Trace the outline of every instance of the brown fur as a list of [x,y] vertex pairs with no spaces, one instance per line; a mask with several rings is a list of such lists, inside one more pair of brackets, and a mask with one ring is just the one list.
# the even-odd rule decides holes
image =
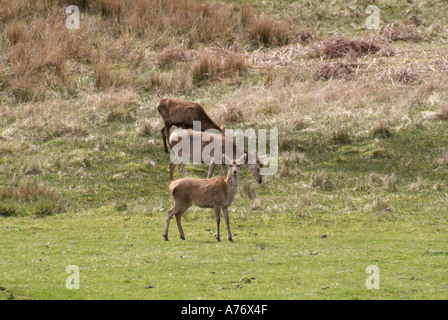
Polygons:
[[233,241],[230,230],[229,223],[228,208],[233,202],[238,190],[239,177],[238,179],[240,163],[245,161],[246,157],[244,154],[239,160],[233,160],[229,167],[227,177],[217,177],[210,179],[200,179],[187,177],[170,182],[170,190],[174,200],[174,206],[169,210],[163,235],[164,239],[168,241],[168,230],[170,221],[175,215],[181,239],[185,241],[185,238],[181,224],[181,218],[186,211],[192,204],[202,208],[214,208],[217,227],[216,239],[220,242],[220,235],[219,231],[220,217],[221,209],[225,219],[227,227],[229,241]]
[[190,203],[202,208],[212,208],[216,205],[224,204],[228,196],[228,188],[225,177],[220,176],[210,179],[199,179],[188,177],[183,178],[170,182],[170,190],[174,198],[177,197],[186,203]]
[[[259,160],[261,159],[256,154],[256,164],[249,164],[248,162],[249,156],[247,151],[241,147],[237,145],[235,140],[232,140],[232,154],[235,156],[240,152],[246,155],[246,160],[243,166],[250,170],[252,174],[258,183],[262,183],[262,177],[259,170],[265,165]],[[177,165],[178,166],[178,170],[181,176],[183,176],[183,172],[184,164],[181,163],[178,165],[172,162],[171,162],[169,167],[170,177],[170,181],[172,181],[174,177],[174,171]],[[220,138],[221,142],[222,151],[229,155],[230,151],[231,150],[227,150],[225,139],[225,134],[217,135],[212,134],[213,139]],[[193,154],[193,136],[195,132],[191,130],[188,130],[190,138],[190,158]],[[201,133],[201,154],[205,147],[209,145],[210,141],[202,139],[202,136],[207,135],[207,133]],[[216,164],[212,162],[209,167],[207,178],[210,178],[216,166]],[[172,148],[182,140],[174,140],[169,142]],[[226,165],[222,163],[222,170],[224,176],[226,173]],[[204,159],[203,160],[201,156],[201,162],[205,164]],[[210,156],[214,156],[213,151]],[[179,156],[182,156],[182,153],[180,152]]]
[[164,122],[164,126],[161,130],[164,146],[164,151],[168,153],[167,142],[169,139],[170,130],[172,126],[176,126],[185,129],[193,128],[193,121],[201,121],[201,130],[204,131],[210,129],[215,129],[219,131],[224,130],[216,124],[208,115],[205,111],[202,106],[196,103],[178,99],[171,98],[167,98],[160,101],[156,108],[161,115]]

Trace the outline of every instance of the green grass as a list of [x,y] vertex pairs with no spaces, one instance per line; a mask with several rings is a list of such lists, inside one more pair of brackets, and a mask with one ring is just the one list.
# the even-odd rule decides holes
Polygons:
[[[415,14],[427,22],[418,30],[431,41],[390,43],[397,54],[393,57],[364,56],[357,59],[362,64],[373,65],[372,88],[366,90],[367,79],[313,81],[311,73],[322,61],[302,54],[296,58],[308,66],[259,66],[240,76],[210,79],[198,85],[175,76],[189,71],[187,66],[175,64],[166,70],[160,70],[150,61],[165,48],[152,44],[153,39],[137,36],[119,50],[144,48],[148,55],[141,65],[125,53],[112,57],[108,66],[115,73],[129,76],[133,80],[112,92],[96,88],[91,62],[77,61],[79,72],[70,73],[73,84],[42,93],[42,101],[37,100],[33,88],[27,87],[11,93],[6,84],[0,98],[0,299],[447,299],[448,248],[446,238],[448,226],[448,140],[448,122],[422,118],[422,112],[435,112],[446,105],[446,71],[442,70],[446,26],[442,1],[434,1],[434,6],[402,1],[376,1],[381,11],[381,24],[399,23]],[[279,128],[279,173],[265,178],[263,185],[257,185],[248,170],[242,169],[240,190],[230,209],[230,221],[234,243],[225,240],[225,222],[221,224],[223,243],[216,243],[214,213],[210,211],[191,207],[182,220],[187,241],[180,241],[175,221],[171,223],[168,243],[162,237],[166,214],[173,203],[169,190],[169,155],[164,153],[159,129],[152,121],[161,118],[154,108],[160,99],[169,96],[200,102],[222,122],[221,106],[234,103],[241,109],[241,119],[225,124],[227,128]],[[373,1],[355,0],[349,9],[345,1],[235,1],[229,3],[252,3],[253,12],[291,18],[298,29],[309,28],[324,40],[334,37],[364,38],[372,35],[362,27],[367,16],[363,11]],[[427,66],[439,69],[434,79],[431,72],[417,69],[418,81],[407,84],[393,84],[381,77],[386,69],[400,68],[411,61],[425,66],[427,57],[440,61]],[[65,287],[69,264],[80,267],[80,290],[70,290]],[[366,267],[376,265],[380,272],[380,290],[368,290]],[[187,176],[206,177],[206,165],[186,165]],[[188,51],[187,34],[179,34],[177,39],[167,39],[165,44],[176,44]],[[108,32],[95,36],[99,44],[105,39],[114,47],[118,36]],[[358,87],[366,93],[356,101],[344,91]],[[160,85],[150,85],[152,74],[167,77]],[[290,111],[280,104],[290,93],[297,101],[289,101]],[[237,105],[244,94],[251,95],[253,90],[261,96],[248,97],[246,104]],[[144,137],[138,134],[139,124],[148,121]],[[283,48],[264,48],[267,58]],[[201,50],[213,45],[199,42],[192,49]],[[295,92],[294,88],[311,90],[318,99],[311,99],[309,92]],[[294,125],[297,115],[303,118],[303,127]],[[258,47],[247,46],[248,56]],[[176,80],[188,82],[184,89]],[[93,20],[102,18],[86,13]],[[5,68],[3,77],[10,77]]]
[[[173,227],[171,240],[167,243],[161,238],[162,218],[138,216],[126,217],[118,215],[100,216],[74,216],[66,215],[37,220],[9,218],[2,222],[2,240],[1,285],[9,292],[0,295],[4,299],[10,294],[19,299],[292,299],[426,299],[430,298],[443,299],[447,295],[446,273],[447,259],[445,234],[437,224],[419,225],[403,222],[377,222],[349,223],[328,221],[316,223],[313,218],[301,220],[285,216],[278,219],[265,219],[255,212],[251,218],[231,220],[236,242],[216,243],[213,233],[205,230],[214,226],[210,213],[191,219],[191,213],[184,226],[187,237],[186,241],[179,240]],[[80,269],[80,290],[65,289],[67,265],[77,265]],[[365,283],[368,276],[365,271],[368,265],[377,265],[380,271],[380,290],[366,290]],[[320,238],[325,233],[328,238]]]
[[[297,138],[308,160],[306,164],[288,164],[300,168],[304,176],[266,177],[263,186],[252,186],[254,180],[245,169],[242,173],[242,181],[251,191],[241,189],[231,210],[231,226],[236,243],[217,243],[214,237],[215,227],[213,212],[191,207],[185,217],[184,225],[187,241],[180,241],[175,223],[170,224],[170,242],[163,241],[164,216],[172,204],[168,189],[168,155],[163,153],[160,138],[153,144],[145,144],[145,138],[125,134],[114,140],[103,153],[93,150],[93,142],[65,141],[64,146],[74,143],[77,149],[86,151],[92,165],[85,167],[83,177],[67,175],[61,179],[51,168],[40,177],[51,186],[57,187],[65,200],[65,212],[40,219],[33,219],[25,215],[0,218],[1,257],[0,274],[0,298],[35,299],[429,299],[444,299],[447,293],[446,272],[448,257],[446,243],[447,216],[446,167],[435,168],[434,159],[440,150],[447,147],[443,133],[447,128],[446,122],[438,122],[419,129],[405,130],[376,142],[362,137],[347,145],[333,143],[331,152],[324,152],[329,143],[316,144],[314,136],[308,133],[297,134]],[[372,173],[382,176],[395,172],[398,178],[394,191],[379,183],[370,185],[367,189],[356,189],[357,180]],[[69,264],[80,267],[80,290],[65,289],[66,269]],[[330,191],[311,187],[311,175],[325,170],[335,187]],[[369,275],[364,270],[371,265],[379,266],[380,273],[380,290],[367,290],[364,283]],[[419,174],[424,178],[425,186],[418,190],[410,190],[409,186]],[[189,175],[205,176],[206,167],[186,166]],[[51,139],[40,146],[41,152],[46,153],[58,143]],[[261,207],[251,211],[254,197],[261,199]],[[307,193],[311,193],[311,204],[305,204],[303,199]],[[388,156],[374,156],[374,151],[379,148]],[[385,206],[374,205],[377,198],[385,202]],[[76,172],[78,168],[67,168],[68,172]],[[432,188],[439,182],[442,190]],[[14,159],[6,157],[8,165]]]

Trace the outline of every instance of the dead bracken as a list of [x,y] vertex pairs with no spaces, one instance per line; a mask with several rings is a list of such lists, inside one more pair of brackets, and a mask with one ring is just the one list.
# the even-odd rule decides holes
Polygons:
[[369,40],[337,38],[338,39],[331,39],[323,42],[315,46],[313,51],[312,56],[316,57],[333,58],[351,57],[355,58],[363,56],[370,54],[374,54],[379,53],[381,49],[380,45]]

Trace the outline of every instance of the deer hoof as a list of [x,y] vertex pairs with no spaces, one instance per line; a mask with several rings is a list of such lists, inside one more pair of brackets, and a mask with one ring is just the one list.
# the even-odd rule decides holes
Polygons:
[[168,241],[168,236],[167,235],[163,235],[165,241]]

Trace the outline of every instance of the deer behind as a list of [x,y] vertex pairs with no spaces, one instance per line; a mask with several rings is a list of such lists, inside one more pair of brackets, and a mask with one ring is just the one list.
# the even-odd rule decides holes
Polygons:
[[[201,162],[209,164],[209,169],[207,178],[210,178],[216,166],[216,162],[212,161],[216,151],[219,151],[218,155],[224,153],[228,156],[231,155],[235,156],[237,155],[246,154],[246,161],[242,165],[248,169],[259,184],[263,183],[262,182],[261,168],[263,168],[268,156],[260,156],[256,153],[250,153],[241,146],[237,144],[235,140],[230,138],[224,134],[218,134],[207,132],[200,132],[189,130],[178,130],[170,136],[170,145],[174,148],[178,143],[182,143],[183,139],[189,139],[188,145],[190,146],[189,155],[192,159],[194,152],[194,140],[196,139],[201,141],[200,149]],[[173,180],[175,167],[178,166],[178,171],[183,178],[183,169],[185,164],[181,162],[178,164],[171,162],[169,168],[170,176],[170,180]],[[203,150],[208,147],[212,140],[214,141],[221,147],[216,150],[212,150],[209,157]],[[223,175],[226,175],[226,167],[225,163],[221,163]],[[182,149],[176,156],[182,156]]]
[[216,238],[220,243],[220,217],[222,212],[226,223],[229,241],[233,241],[229,225],[228,207],[232,204],[238,190],[240,165],[246,160],[246,155],[241,156],[238,160],[231,160],[225,155],[223,155],[223,161],[230,162],[227,177],[216,177],[211,179],[181,178],[170,183],[170,190],[174,199],[174,206],[169,210],[163,235],[164,239],[168,241],[168,232],[170,220],[175,216],[181,240],[185,240],[185,238],[181,223],[181,218],[188,208],[193,204],[202,208],[213,208],[215,215],[217,226]]
[[158,112],[160,113],[164,122],[164,126],[161,130],[164,148],[164,151],[168,153],[167,142],[169,143],[170,130],[173,125],[185,129],[189,129],[193,128],[193,121],[201,121],[201,130],[204,131],[210,129],[215,129],[221,131],[225,129],[220,127],[208,116],[202,106],[196,103],[178,99],[167,98],[160,101],[157,107]]

